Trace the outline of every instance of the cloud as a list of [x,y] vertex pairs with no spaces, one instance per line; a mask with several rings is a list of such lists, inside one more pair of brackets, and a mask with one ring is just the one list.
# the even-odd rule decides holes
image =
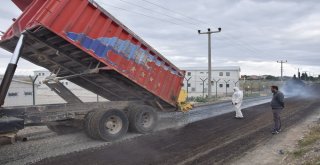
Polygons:
[[[132,1],[128,0],[97,0],[103,7],[139,36],[172,62],[179,67],[197,67],[207,65],[208,48],[207,35],[198,35],[197,30],[205,31],[209,26],[213,31],[218,27],[222,27],[222,33],[212,34],[212,57],[214,66],[223,65],[238,65],[242,67],[242,74],[269,74],[280,75],[279,64],[276,63],[277,60],[288,60],[285,70],[285,74],[290,75],[294,74],[299,67],[320,75],[319,64],[320,58],[319,54],[320,50],[320,6],[316,0],[301,1],[299,0],[230,0],[226,1],[214,0],[185,1],[177,0],[146,0],[165,7],[171,10],[166,10],[141,0]],[[19,11],[10,1],[4,1],[0,7],[0,31],[8,28],[12,22],[11,18],[16,17]],[[0,52],[1,65],[5,63],[7,53]],[[28,67],[21,66],[21,69],[28,68],[35,65],[29,63]]]

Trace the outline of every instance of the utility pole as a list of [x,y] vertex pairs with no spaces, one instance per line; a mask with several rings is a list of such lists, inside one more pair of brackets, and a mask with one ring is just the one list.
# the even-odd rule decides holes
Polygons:
[[201,32],[201,30],[198,30],[198,34],[208,34],[208,97],[209,99],[212,95],[211,94],[212,89],[211,86],[212,85],[211,82],[212,78],[211,80],[211,34],[213,33],[217,33],[221,32],[221,28],[218,28],[218,31],[211,31],[211,30],[209,27],[207,32]]
[[277,63],[281,63],[281,81],[283,81],[283,63],[287,63],[287,60],[283,61],[282,59],[281,61],[277,61]]

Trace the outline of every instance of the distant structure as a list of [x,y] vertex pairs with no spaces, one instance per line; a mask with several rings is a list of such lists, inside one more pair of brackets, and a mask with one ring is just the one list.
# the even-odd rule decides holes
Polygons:
[[281,64],[281,81],[283,81],[283,64],[288,62],[287,61],[287,60],[284,61],[282,60],[276,62]]
[[[233,94],[233,87],[237,86],[238,88],[239,86],[240,72],[241,70],[239,66],[225,66],[223,67],[213,67],[211,72],[212,82],[211,80],[212,86],[212,97],[215,97],[217,95],[221,96],[222,95],[226,95],[226,91],[229,96],[232,92]],[[186,74],[184,82],[184,86],[183,88],[188,91],[188,95],[189,97],[196,96],[207,96],[208,88],[208,78],[208,72],[207,68],[184,68],[182,69],[186,70]]]
[[[14,76],[14,77],[10,85],[7,95],[5,99],[5,102],[3,106],[13,106],[32,105],[33,103],[32,83],[28,76]],[[0,76],[0,82],[2,82],[2,80],[3,76]]]
[[[36,100],[36,104],[46,104],[61,103],[65,103],[65,101],[48,87],[47,85],[42,82],[44,81],[46,77],[50,75],[50,72],[46,70],[37,70],[39,71],[34,71],[34,76],[38,75],[36,82],[39,85],[37,89]],[[67,80],[61,80],[59,81],[69,89],[78,97],[84,102],[92,102],[103,101],[107,101],[107,100],[77,85]]]

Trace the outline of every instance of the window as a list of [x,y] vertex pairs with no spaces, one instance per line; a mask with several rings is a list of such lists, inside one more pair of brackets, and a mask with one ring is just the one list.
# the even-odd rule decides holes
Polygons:
[[191,72],[188,72],[187,75],[190,76],[191,76]]
[[192,88],[191,91],[194,92],[196,91],[196,88]]
[[205,72],[200,72],[200,74],[203,74]]
[[18,93],[16,92],[12,92],[7,94],[9,95],[7,96],[18,96]]
[[223,76],[223,72],[219,72],[219,76]]
[[203,85],[203,83],[200,83],[200,85]]
[[228,89],[230,85],[228,84],[226,84],[226,86]]
[[42,73],[42,77],[43,76],[46,74]]
[[219,84],[219,87],[222,88],[223,86],[223,84]]
[[226,76],[230,76],[230,72],[226,72]]
[[191,87],[191,85],[192,84],[188,83],[187,87]]
[[32,95],[32,92],[24,92],[24,95],[27,96]]

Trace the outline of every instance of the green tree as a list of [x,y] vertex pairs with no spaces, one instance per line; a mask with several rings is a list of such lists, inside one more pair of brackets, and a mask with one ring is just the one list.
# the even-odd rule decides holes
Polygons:
[[271,75],[268,75],[268,77],[267,75],[265,79],[268,80],[280,80],[276,77]]
[[308,80],[308,76],[307,73],[302,73],[301,75],[301,79],[304,80]]

